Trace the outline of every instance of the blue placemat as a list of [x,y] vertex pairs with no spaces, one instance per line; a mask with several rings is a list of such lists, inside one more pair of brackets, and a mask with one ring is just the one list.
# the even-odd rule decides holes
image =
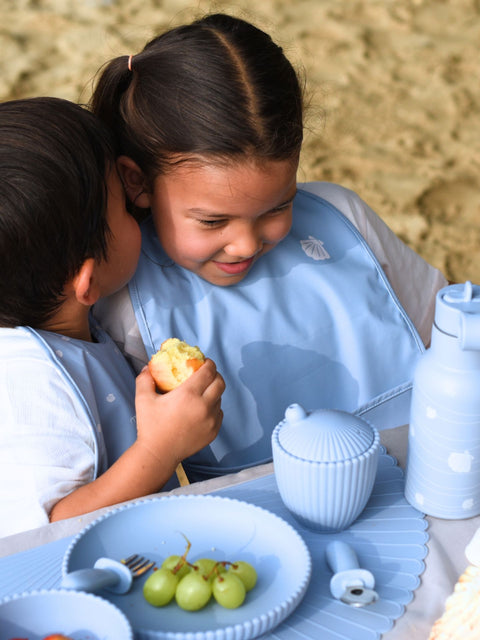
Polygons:
[[[411,507],[404,497],[404,474],[394,459],[383,450],[372,495],[362,515],[350,528],[339,534],[322,534],[313,532],[298,524],[281,502],[274,476],[270,475],[217,491],[216,495],[238,499],[255,504],[277,514],[292,525],[304,539],[312,555],[313,568],[312,579],[304,599],[290,617],[267,637],[282,640],[377,640],[392,627],[412,598],[425,566],[423,561],[427,553],[427,523],[422,513]],[[0,598],[27,590],[59,587],[63,556],[74,535],[33,549],[0,559]],[[333,539],[341,539],[355,547],[361,567],[371,571],[375,577],[375,589],[380,595],[378,602],[363,608],[351,607],[332,598],[329,589],[330,572],[324,559],[325,547]]]

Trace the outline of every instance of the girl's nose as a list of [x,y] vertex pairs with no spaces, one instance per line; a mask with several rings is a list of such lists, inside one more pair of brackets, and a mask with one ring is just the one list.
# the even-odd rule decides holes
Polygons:
[[263,242],[258,233],[256,233],[255,228],[250,227],[239,230],[237,229],[230,239],[224,249],[227,254],[231,256],[246,259],[251,257],[259,252],[263,246]]

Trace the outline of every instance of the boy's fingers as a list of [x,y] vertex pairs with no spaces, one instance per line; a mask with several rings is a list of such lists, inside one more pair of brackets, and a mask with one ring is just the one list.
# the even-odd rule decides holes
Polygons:
[[207,358],[201,367],[190,376],[186,381],[181,384],[185,385],[189,384],[194,392],[202,394],[209,385],[214,381],[217,374],[215,364],[211,359]]
[[217,372],[215,379],[208,385],[203,393],[204,398],[208,401],[212,401],[219,399],[225,390],[226,386],[223,377]]

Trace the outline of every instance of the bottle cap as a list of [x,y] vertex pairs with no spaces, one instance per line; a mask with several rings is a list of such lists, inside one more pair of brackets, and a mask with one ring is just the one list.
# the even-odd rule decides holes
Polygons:
[[469,281],[464,284],[456,284],[445,287],[438,292],[436,297],[435,318],[435,324],[438,329],[446,334],[459,339],[461,349],[480,349],[480,286],[474,285]]

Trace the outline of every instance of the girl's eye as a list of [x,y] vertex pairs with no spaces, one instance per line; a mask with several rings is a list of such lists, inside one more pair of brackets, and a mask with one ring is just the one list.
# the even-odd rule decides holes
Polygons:
[[[291,211],[293,205],[292,200],[280,206],[265,213],[260,217],[265,218],[279,216],[288,213]],[[229,218],[221,218],[203,219],[199,218],[197,220],[200,225],[209,228],[217,228],[229,223]]]
[[290,210],[292,206],[291,202],[275,209],[270,211],[265,215],[270,216],[275,216],[280,215]]
[[202,226],[209,227],[213,227],[220,226],[226,222],[222,219],[210,219],[212,220],[204,219],[199,219],[198,221]]

